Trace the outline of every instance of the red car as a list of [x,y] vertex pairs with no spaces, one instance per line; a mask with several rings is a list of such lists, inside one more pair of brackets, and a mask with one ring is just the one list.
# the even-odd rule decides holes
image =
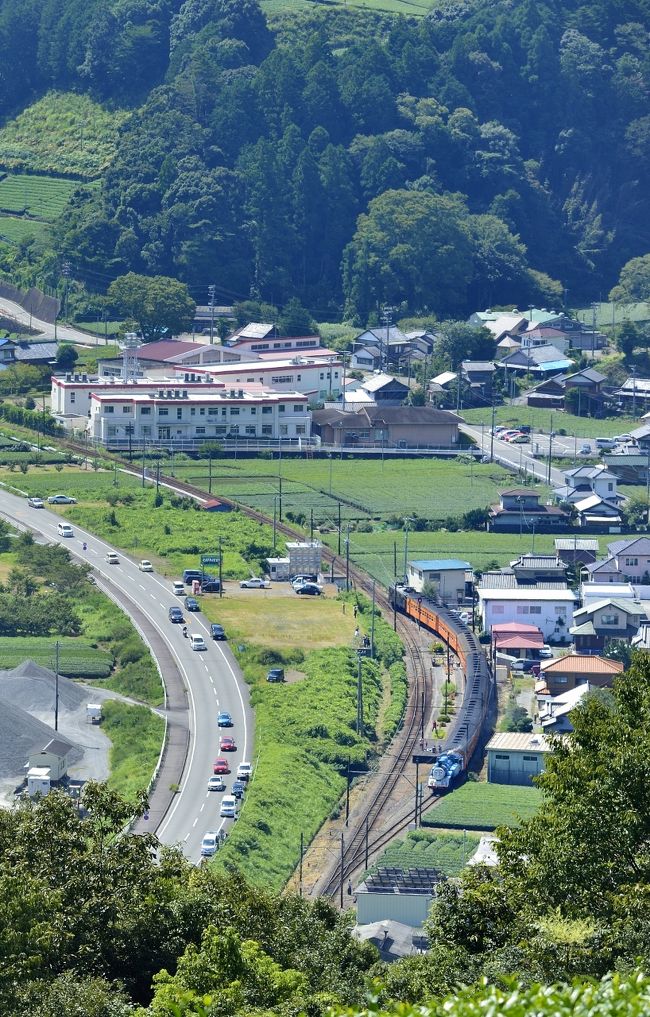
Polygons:
[[216,759],[213,765],[213,774],[227,774],[231,772],[229,764],[227,759],[221,757]]
[[228,736],[222,736],[220,739],[220,751],[225,752],[236,751],[236,747],[235,738]]

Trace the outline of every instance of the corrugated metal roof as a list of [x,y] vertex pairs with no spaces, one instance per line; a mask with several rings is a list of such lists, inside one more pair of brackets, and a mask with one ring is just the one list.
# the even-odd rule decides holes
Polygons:
[[553,749],[549,741],[543,734],[529,733],[500,732],[492,736],[486,746],[487,750],[503,750],[529,752],[548,752]]
[[557,551],[568,550],[585,550],[594,551],[598,554],[599,548],[599,542],[597,539],[573,538],[558,538],[554,540],[554,545]]
[[580,654],[567,654],[566,656],[541,662],[540,669],[543,673],[550,672],[555,672],[571,674],[602,674],[619,673],[624,670],[624,665],[620,662],[596,655]]
[[444,571],[448,570],[452,571],[472,569],[470,563],[456,559],[433,559],[431,560],[417,560],[409,562],[409,565],[422,571]]

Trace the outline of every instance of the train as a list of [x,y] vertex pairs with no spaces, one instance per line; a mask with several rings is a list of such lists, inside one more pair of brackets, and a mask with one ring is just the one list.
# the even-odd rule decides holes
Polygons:
[[479,741],[495,692],[494,678],[486,655],[472,630],[467,625],[440,602],[435,601],[397,584],[390,588],[389,594],[393,608],[409,617],[439,637],[458,658],[465,677],[465,686],[462,702],[448,728],[447,734],[434,759],[427,783],[432,792],[446,791],[455,784],[466,770]]

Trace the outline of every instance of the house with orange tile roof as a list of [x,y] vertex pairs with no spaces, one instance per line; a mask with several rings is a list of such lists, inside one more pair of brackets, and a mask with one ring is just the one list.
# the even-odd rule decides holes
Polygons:
[[623,672],[625,666],[621,662],[599,655],[573,653],[540,662],[540,677],[536,685],[536,695],[541,696],[556,696],[584,684],[594,688],[611,687],[614,679]]

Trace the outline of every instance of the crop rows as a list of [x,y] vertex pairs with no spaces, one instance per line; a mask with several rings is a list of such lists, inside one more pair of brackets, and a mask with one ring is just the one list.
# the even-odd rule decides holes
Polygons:
[[71,195],[78,186],[76,182],[64,179],[46,176],[18,175],[9,175],[0,180],[0,209],[22,213],[52,222],[62,214]]
[[[88,645],[61,639],[59,653],[59,673],[70,678],[105,678],[109,675],[112,665],[111,654]],[[52,669],[56,667],[56,658],[55,639],[44,637],[0,637],[0,658],[3,668],[9,669],[17,666],[25,660],[29,659],[42,666]]]
[[27,237],[32,236],[42,240],[49,236],[49,228],[47,224],[40,221],[14,217],[10,216],[0,215],[0,239],[13,243],[19,243]]
[[468,782],[443,799],[440,803],[426,813],[422,821],[425,827],[442,827],[481,830],[491,830],[501,825],[518,825],[519,819],[525,819],[534,815],[541,803],[542,794],[539,789],[532,787],[511,786],[478,782]]

